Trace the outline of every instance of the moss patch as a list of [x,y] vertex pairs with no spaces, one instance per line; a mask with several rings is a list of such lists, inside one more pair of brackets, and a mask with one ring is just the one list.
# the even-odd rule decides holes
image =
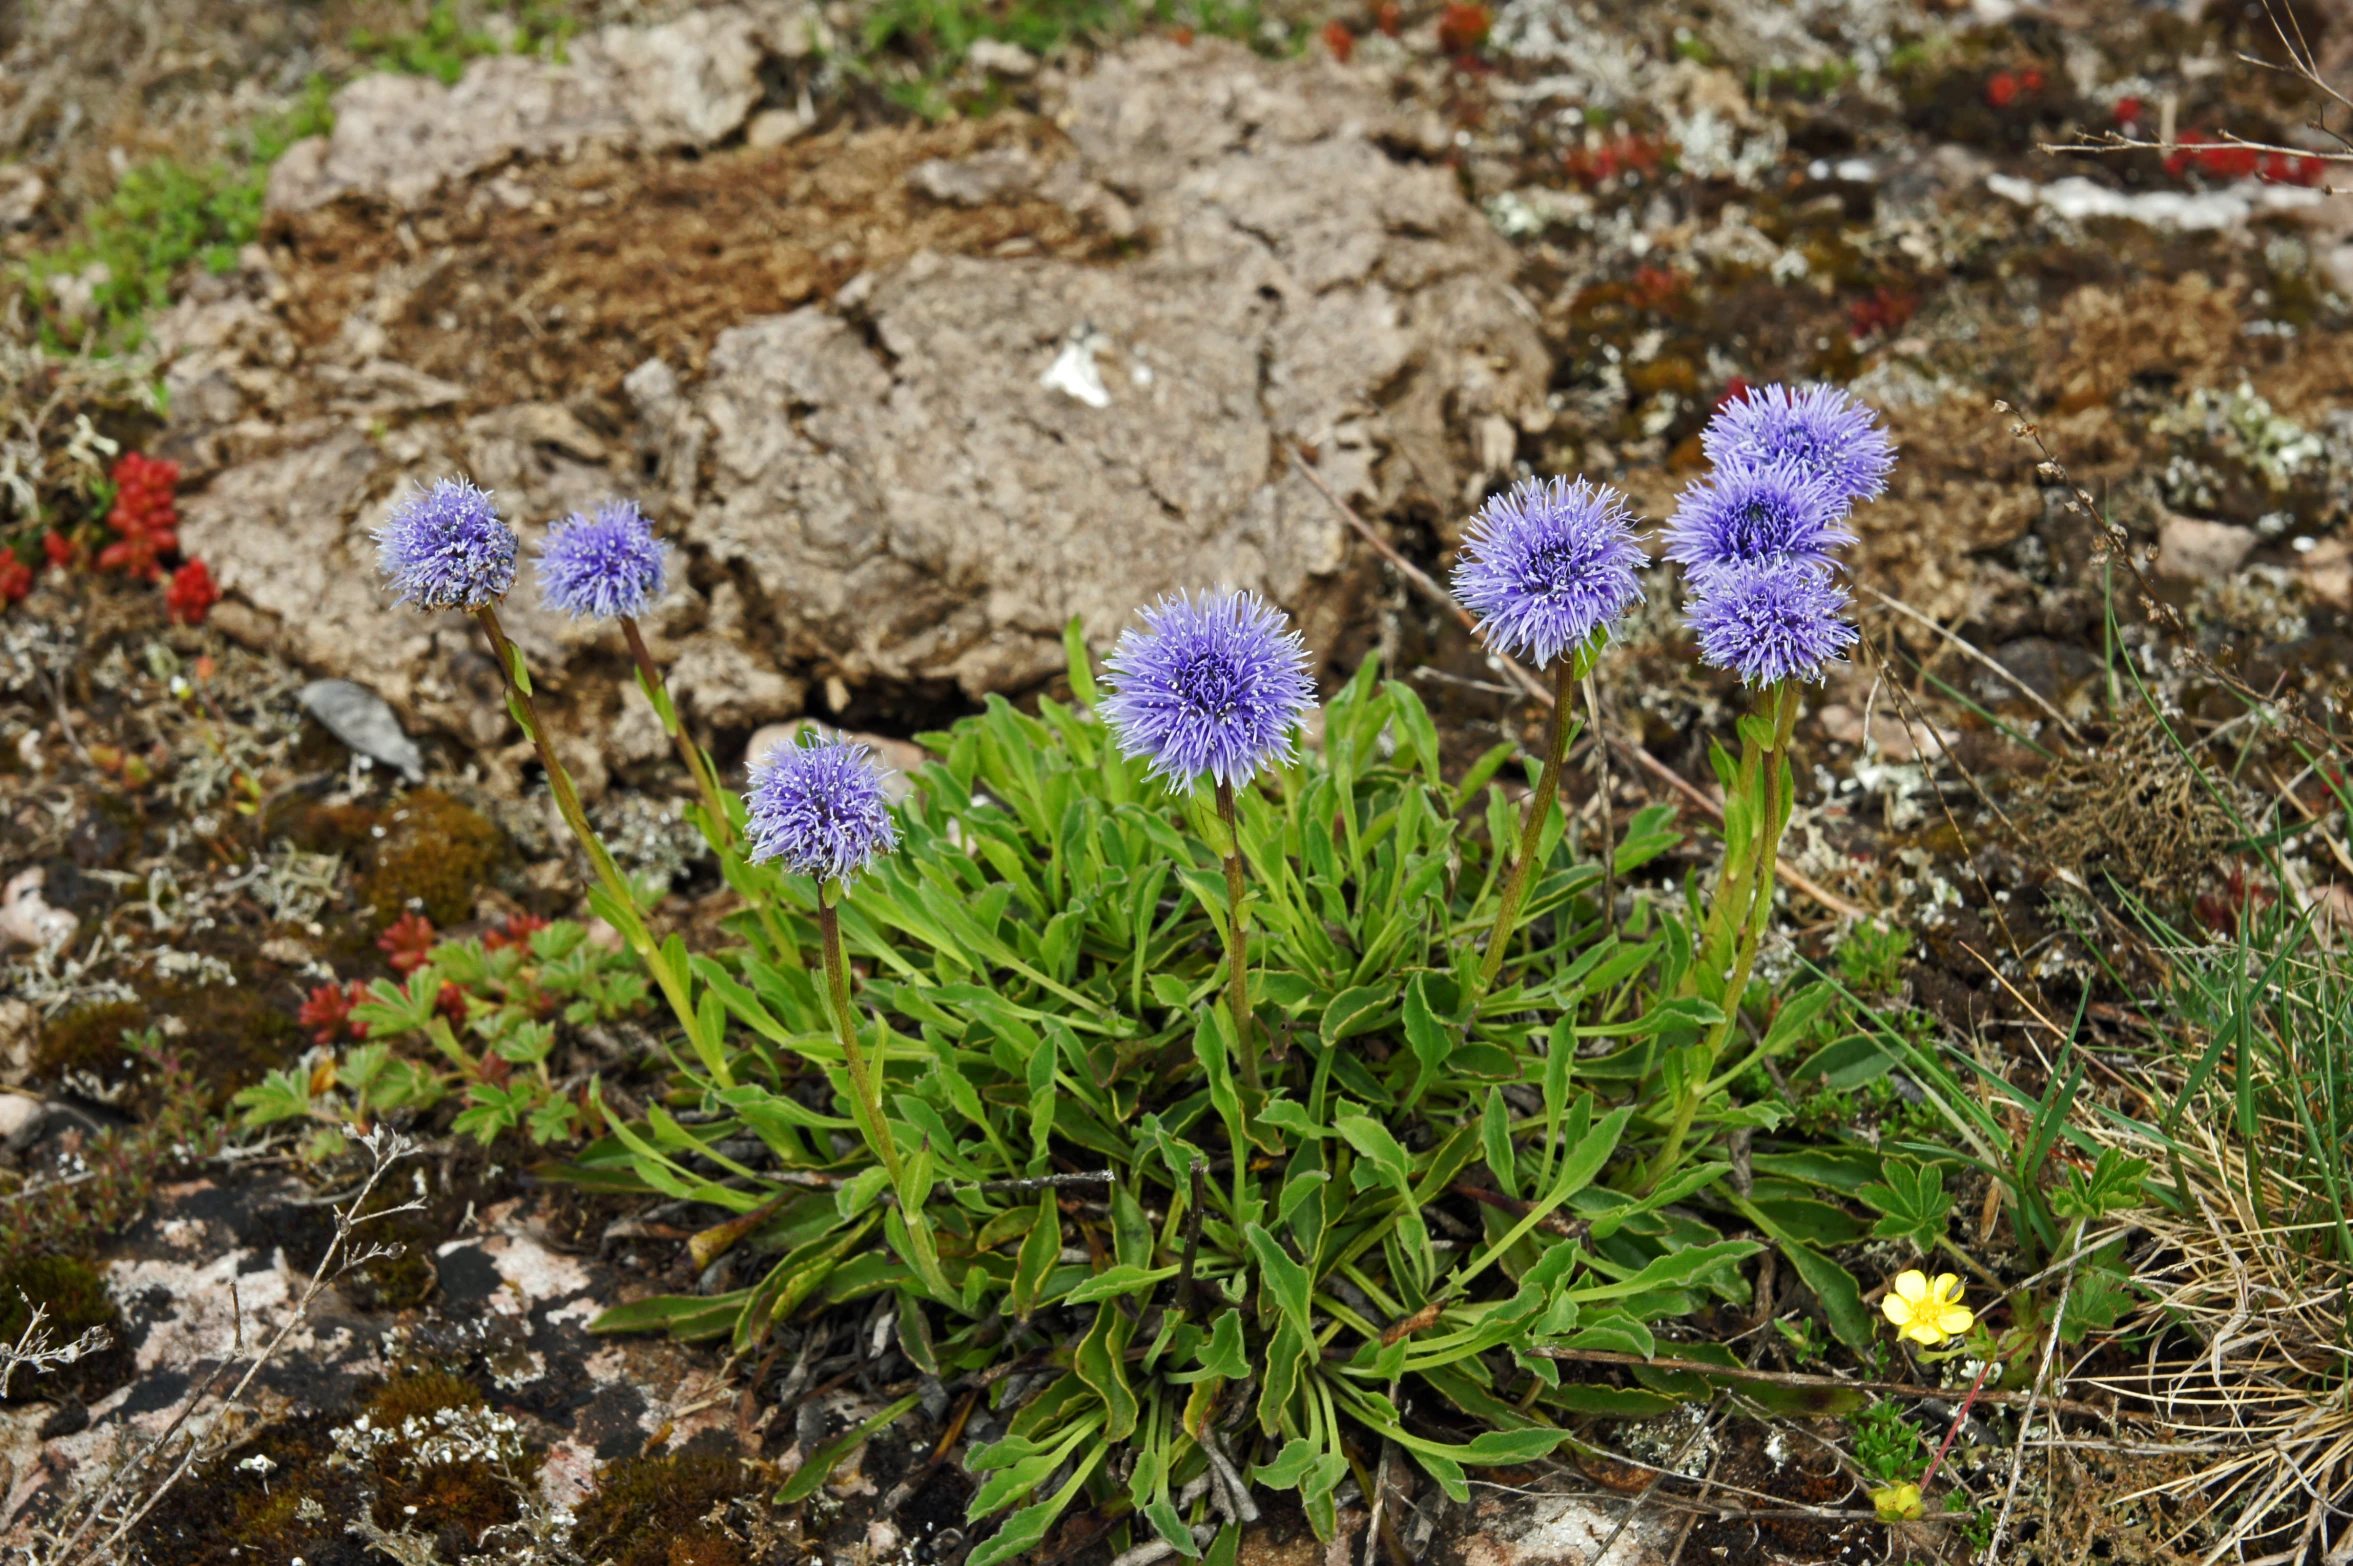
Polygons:
[[722,1453],[692,1452],[619,1460],[601,1469],[597,1491],[580,1507],[576,1537],[584,1557],[623,1566],[753,1566],[745,1546],[707,1518],[736,1499],[754,1497],[761,1488],[753,1471],[738,1458]]
[[380,924],[389,924],[414,905],[440,927],[460,923],[471,917],[475,896],[508,853],[502,831],[486,817],[438,790],[422,789],[413,792],[384,818],[387,834],[377,846],[374,864],[363,879],[361,892]]

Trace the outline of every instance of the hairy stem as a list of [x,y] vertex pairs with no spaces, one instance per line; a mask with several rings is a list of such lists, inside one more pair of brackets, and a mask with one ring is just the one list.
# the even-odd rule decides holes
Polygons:
[[557,757],[536,708],[519,652],[505,635],[494,606],[484,604],[477,613],[505,678],[512,712],[535,747],[560,814],[587,855],[612,908],[616,928],[656,980],[699,1060],[721,1088],[735,1085],[718,1039],[708,1038],[695,1009],[690,975],[671,963],[637,912],[634,891],[587,819],[571,777]]
[[[1228,1001],[1235,1030],[1238,1065],[1243,1085],[1254,1099],[1260,1088],[1258,1053],[1248,991],[1246,939],[1243,922],[1245,877],[1234,792],[1229,782],[1216,783],[1216,804],[1229,839],[1224,865],[1229,901],[1227,948],[1229,967]],[[1244,1157],[1242,1149],[1236,1149],[1237,1161]]]
[[1493,984],[1511,939],[1544,826],[1557,795],[1565,759],[1569,701],[1574,674],[1574,662],[1565,656],[1554,663],[1554,699],[1547,722],[1540,779],[1527,807],[1518,851],[1502,889],[1500,906],[1489,937],[1477,987],[1482,994]]
[[849,975],[840,936],[837,903],[842,889],[839,882],[820,887],[819,918],[828,995],[838,1042],[844,1051],[846,1067],[866,1122],[868,1140],[885,1167],[894,1191],[902,1189],[902,1172],[895,1144],[883,1114],[874,1078],[857,1036],[850,998]]

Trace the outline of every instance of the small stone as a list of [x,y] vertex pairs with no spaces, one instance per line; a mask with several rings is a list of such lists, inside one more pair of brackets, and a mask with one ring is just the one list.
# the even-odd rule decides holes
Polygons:
[[2252,529],[2175,515],[2166,520],[2160,532],[2155,570],[2160,577],[2193,581],[2225,576],[2238,569],[2259,540]]
[[12,878],[0,892],[0,949],[14,943],[45,951],[58,950],[71,941],[79,924],[73,913],[48,906],[42,895],[46,872],[40,867],[32,867]]
[[293,967],[305,967],[312,959],[312,953],[304,943],[291,937],[277,936],[263,942],[258,950],[263,959]]
[[1006,41],[984,38],[974,42],[967,55],[969,63],[984,74],[1021,79],[1033,75],[1039,66],[1037,58],[1021,46]]
[[47,1104],[41,1099],[30,1094],[12,1093],[0,1093],[0,1141],[11,1139],[47,1114]]
[[2313,602],[2341,610],[2353,610],[2353,543],[2341,538],[2324,538],[2316,541],[2297,561],[2297,568],[2308,596]]
[[351,750],[399,770],[411,783],[423,780],[423,755],[407,735],[387,703],[363,686],[342,679],[321,679],[304,686],[298,697],[303,706]]
[[754,116],[746,126],[745,141],[748,148],[765,149],[784,145],[799,138],[813,128],[814,118],[803,116],[796,108],[765,109]]

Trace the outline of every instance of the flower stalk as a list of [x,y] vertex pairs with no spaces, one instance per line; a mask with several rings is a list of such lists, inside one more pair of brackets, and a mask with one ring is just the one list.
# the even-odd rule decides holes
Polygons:
[[882,1162],[894,1191],[904,1190],[904,1172],[882,1108],[873,1073],[858,1039],[850,992],[849,973],[840,936],[838,904],[846,888],[839,880],[830,880],[820,885],[818,913],[829,1007],[868,1143]]
[[485,602],[475,610],[505,677],[510,713],[535,747],[560,814],[586,853],[605,894],[603,914],[652,973],[699,1060],[721,1088],[734,1086],[734,1078],[719,1039],[709,1036],[694,1004],[691,978],[669,952],[656,943],[637,910],[634,890],[588,821],[572,778],[556,755],[537,712],[528,672],[520,651],[504,633],[494,604]]
[[1253,1102],[1261,1091],[1258,1052],[1249,995],[1244,906],[1246,887],[1246,869],[1242,854],[1234,792],[1231,784],[1220,780],[1215,786],[1216,807],[1226,835],[1223,865],[1228,894],[1227,946],[1228,966],[1228,1003],[1235,1031],[1236,1048],[1242,1085]]
[[1482,994],[1492,986],[1512,937],[1520,905],[1524,899],[1531,866],[1538,853],[1544,827],[1559,791],[1572,721],[1568,709],[1576,674],[1573,662],[1565,658],[1555,663],[1554,698],[1547,721],[1539,780],[1526,808],[1518,848],[1502,889],[1497,915],[1490,931],[1480,970],[1478,988]]

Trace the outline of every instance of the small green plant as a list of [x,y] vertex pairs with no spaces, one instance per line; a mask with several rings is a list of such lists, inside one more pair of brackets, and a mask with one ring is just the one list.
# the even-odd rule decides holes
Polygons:
[[471,59],[504,52],[498,39],[489,32],[463,24],[453,0],[434,0],[415,29],[385,33],[362,29],[351,35],[351,50],[377,69],[434,77],[446,84],[456,84]]
[[1852,1439],[1853,1457],[1866,1474],[1883,1485],[1893,1484],[1918,1469],[1926,1452],[1926,1445],[1897,1403],[1878,1399],[1854,1418]]
[[1872,919],[1857,923],[1839,944],[1835,956],[1840,974],[1851,988],[1866,995],[1884,994],[1894,989],[1901,975],[1901,966],[1912,945],[1911,932]]
[[[332,1158],[345,1151],[344,1125],[370,1122],[386,1111],[428,1109],[455,1091],[466,1101],[451,1128],[488,1145],[507,1132],[522,1131],[538,1146],[572,1139],[579,1127],[583,1101],[554,1082],[547,1065],[561,1025],[579,1028],[609,1022],[641,1010],[648,988],[634,962],[589,942],[581,924],[515,920],[491,936],[432,945],[402,985],[380,979],[367,988],[327,986],[314,993],[303,1019],[318,1028],[321,1045],[298,1067],[274,1071],[233,1099],[247,1128],[304,1120],[317,1125],[303,1152],[312,1159]],[[344,1035],[363,1040],[337,1052],[331,1042]]]

